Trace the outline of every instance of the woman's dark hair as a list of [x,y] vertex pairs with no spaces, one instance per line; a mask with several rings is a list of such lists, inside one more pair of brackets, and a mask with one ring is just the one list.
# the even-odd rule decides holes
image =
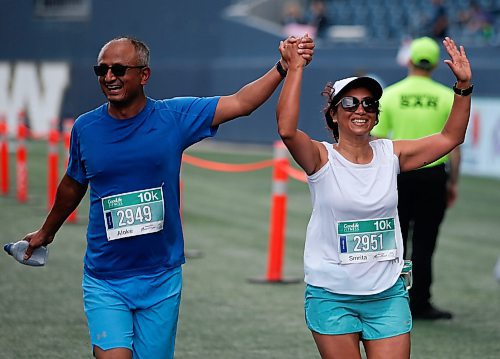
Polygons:
[[332,103],[334,91],[332,82],[328,82],[325,87],[321,93],[321,95],[326,97],[327,101],[325,107],[323,108],[323,112],[325,117],[326,123],[328,127],[332,132],[335,140],[338,142],[339,137],[338,124],[332,120],[331,112],[332,108],[335,113],[336,111],[335,104]]

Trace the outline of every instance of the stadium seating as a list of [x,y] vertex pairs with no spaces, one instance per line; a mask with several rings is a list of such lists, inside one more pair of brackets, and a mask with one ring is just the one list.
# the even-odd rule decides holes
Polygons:
[[[327,8],[327,16],[331,26],[364,26],[366,35],[364,41],[368,42],[372,41],[376,43],[397,43],[406,37],[426,36],[429,32],[428,24],[430,20],[432,11],[432,0],[406,0],[402,1],[386,0],[326,0]],[[487,32],[479,34],[471,34],[459,23],[459,14],[470,6],[473,0],[445,0],[444,5],[447,11],[449,22],[448,34],[454,38],[470,45],[497,45],[500,41],[500,0],[475,0],[482,8],[490,13],[492,17],[492,26]],[[326,38],[335,41],[335,36]],[[330,30],[329,34],[336,33]]]

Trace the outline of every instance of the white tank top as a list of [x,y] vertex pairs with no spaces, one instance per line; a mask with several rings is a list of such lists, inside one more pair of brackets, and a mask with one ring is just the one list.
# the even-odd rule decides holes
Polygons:
[[393,151],[393,143],[389,140],[382,139],[369,142],[373,152],[373,160],[368,164],[353,164],[336,151],[330,143],[323,142],[328,151],[328,162],[316,173],[308,177],[313,209],[307,229],[304,257],[305,283],[315,286],[322,287],[332,292],[341,294],[366,295],[379,293],[391,287],[398,278],[404,263],[402,238],[397,209],[398,200],[397,189],[397,176],[399,172],[399,162]]

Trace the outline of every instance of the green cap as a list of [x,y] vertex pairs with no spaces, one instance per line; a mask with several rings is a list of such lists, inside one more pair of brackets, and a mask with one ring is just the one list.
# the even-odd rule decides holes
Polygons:
[[436,66],[440,58],[440,50],[439,46],[436,41],[429,37],[423,37],[415,39],[411,44],[410,49],[410,58],[412,63],[416,66],[425,69],[430,69]]

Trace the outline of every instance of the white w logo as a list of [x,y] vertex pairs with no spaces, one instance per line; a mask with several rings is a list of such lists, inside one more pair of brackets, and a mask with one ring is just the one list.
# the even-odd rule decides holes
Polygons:
[[69,64],[64,62],[57,62],[43,63],[37,68],[36,64],[31,62],[19,62],[13,66],[5,62],[0,62],[0,114],[5,114],[7,119],[10,134],[15,134],[17,127],[17,118],[19,111],[25,110],[30,121],[29,125],[34,136],[47,136],[51,121],[59,118],[65,89],[69,83]]

